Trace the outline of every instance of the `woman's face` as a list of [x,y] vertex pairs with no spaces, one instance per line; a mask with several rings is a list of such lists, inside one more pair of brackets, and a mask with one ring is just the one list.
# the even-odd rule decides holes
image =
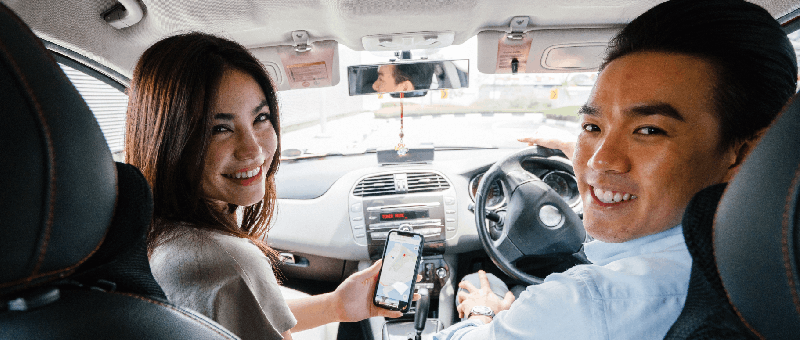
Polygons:
[[265,194],[265,178],[277,148],[277,136],[270,120],[270,112],[264,93],[252,76],[239,70],[228,68],[223,74],[216,97],[212,105],[212,136],[206,153],[201,183],[201,190],[205,198],[221,203],[228,203],[240,206],[250,206],[262,200]]

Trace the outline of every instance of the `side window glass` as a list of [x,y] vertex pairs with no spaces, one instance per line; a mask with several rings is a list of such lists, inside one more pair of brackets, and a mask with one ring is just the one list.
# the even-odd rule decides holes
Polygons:
[[[794,47],[795,53],[798,59],[798,63],[800,66],[800,30],[799,30],[792,33],[788,34],[788,37]],[[800,81],[798,83],[798,90],[800,90]],[[800,75],[799,73],[798,76],[798,80],[800,80]]]
[[125,124],[128,96],[119,90],[81,71],[59,63],[62,69],[81,95],[88,106],[92,111],[104,135],[115,161],[123,161]]

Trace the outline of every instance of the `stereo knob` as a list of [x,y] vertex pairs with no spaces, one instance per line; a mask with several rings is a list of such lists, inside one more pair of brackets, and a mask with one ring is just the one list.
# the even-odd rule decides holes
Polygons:
[[447,269],[443,267],[440,267],[436,269],[435,273],[438,278],[443,279],[447,276]]

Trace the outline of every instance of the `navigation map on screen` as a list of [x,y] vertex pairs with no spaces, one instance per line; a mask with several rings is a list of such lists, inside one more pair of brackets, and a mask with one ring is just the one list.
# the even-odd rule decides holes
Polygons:
[[415,272],[419,251],[420,239],[401,235],[393,234],[389,240],[386,249],[382,271],[378,284],[375,299],[378,302],[389,306],[402,308],[408,301],[411,290],[412,281],[415,276]]

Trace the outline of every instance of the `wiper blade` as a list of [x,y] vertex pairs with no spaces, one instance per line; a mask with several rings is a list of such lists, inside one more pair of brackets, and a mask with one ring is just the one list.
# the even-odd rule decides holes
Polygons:
[[434,150],[465,150],[486,149],[498,149],[498,147],[496,146],[490,146],[486,147],[482,146],[436,146],[435,145]]
[[333,156],[343,156],[344,154],[340,152],[328,152],[330,153],[318,154],[308,154],[292,157],[282,157],[281,160],[289,160],[308,159],[323,158]]
[[337,151],[322,153],[305,153],[298,156],[290,157],[282,157],[281,160],[289,160],[312,159],[316,159],[334,156],[348,156],[361,155],[369,153],[376,153],[376,149],[374,148],[364,150],[343,152],[341,151]]

